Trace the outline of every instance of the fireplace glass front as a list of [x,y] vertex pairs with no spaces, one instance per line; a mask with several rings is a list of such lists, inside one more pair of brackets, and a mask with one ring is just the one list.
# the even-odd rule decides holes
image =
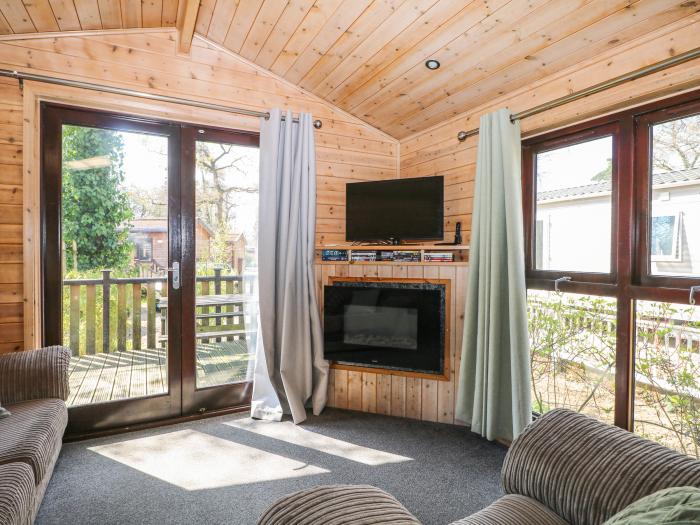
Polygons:
[[338,281],[324,288],[324,338],[326,359],[339,363],[442,375],[444,368],[444,350],[445,288],[443,284],[383,281]]

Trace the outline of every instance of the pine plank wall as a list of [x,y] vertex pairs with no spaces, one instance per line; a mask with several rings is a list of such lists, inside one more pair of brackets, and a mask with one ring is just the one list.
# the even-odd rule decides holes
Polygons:
[[22,219],[22,96],[17,82],[6,79],[0,79],[0,353],[21,350],[23,338]]
[[[294,112],[307,111],[323,121],[323,128],[315,133],[317,149],[317,243],[344,240],[344,183],[353,181],[392,178],[397,176],[398,141],[320,99],[202,39],[195,37],[190,58],[176,53],[176,34],[174,30],[152,31],[142,33],[81,35],[58,38],[37,38],[0,40],[0,67],[160,93],[264,111],[273,107],[289,108]],[[22,97],[17,81],[0,78],[0,246],[0,353],[23,349],[22,219]],[[258,129],[258,119],[189,109],[192,122],[243,129]],[[140,103],[130,98],[127,112],[139,112]],[[167,118],[169,108],[164,104],[162,118]],[[111,96],[102,94],[100,100],[109,100]]]
[[[456,140],[457,131],[477,128],[480,115],[503,106],[517,112],[698,46],[700,15],[694,15],[623,44],[601,44],[596,58],[582,62],[575,67],[558,71],[555,63],[541,63],[548,75],[496,99],[485,99],[481,105],[456,114],[445,122],[404,139],[399,142],[325,102],[196,37],[191,58],[176,55],[173,31],[0,41],[0,67],[107,83],[259,109],[279,107],[311,112],[325,123],[322,130],[316,133],[318,169],[318,207],[317,244],[344,240],[344,184],[351,181],[438,175],[446,176],[445,239],[452,239],[455,222],[462,221],[464,242],[469,243],[477,136],[460,143]],[[316,269],[318,290],[332,276],[450,279],[453,287],[449,338],[452,367],[449,381],[437,381],[336,370],[332,371],[328,402],[332,406],[450,423],[454,420],[454,402],[462,333],[462,321],[468,269],[464,266],[317,265]],[[21,204],[22,198],[21,95],[16,82],[0,81],[0,210],[0,353],[23,348],[22,325]],[[694,61],[522,121],[523,134],[528,136],[686,90],[700,88],[700,63]]]

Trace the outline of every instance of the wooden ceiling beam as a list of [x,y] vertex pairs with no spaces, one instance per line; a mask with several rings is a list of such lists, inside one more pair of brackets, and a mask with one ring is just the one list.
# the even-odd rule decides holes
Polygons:
[[178,52],[185,54],[189,54],[193,38],[200,5],[200,0],[181,0],[177,20],[178,46]]

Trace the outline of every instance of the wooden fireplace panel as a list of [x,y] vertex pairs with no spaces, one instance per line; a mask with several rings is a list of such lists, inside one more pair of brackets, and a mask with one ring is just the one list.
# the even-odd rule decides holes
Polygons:
[[392,280],[426,282],[444,281],[449,282],[446,309],[446,343],[449,362],[445,379],[436,381],[435,376],[425,377],[389,370],[380,370],[373,368],[351,367],[343,365],[332,366],[329,383],[328,406],[446,423],[462,424],[454,418],[455,392],[461,354],[461,347],[468,267],[451,265],[394,265],[390,266],[372,265],[325,264],[316,266],[317,287],[321,310],[323,307],[323,286],[338,280]]

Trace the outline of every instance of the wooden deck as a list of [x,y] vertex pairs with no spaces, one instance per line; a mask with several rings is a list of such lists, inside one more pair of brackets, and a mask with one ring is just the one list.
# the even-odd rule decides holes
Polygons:
[[[162,394],[167,391],[167,370],[166,351],[162,349],[143,349],[139,350],[103,354],[72,356],[69,373],[70,391],[68,405],[72,406]],[[248,352],[245,340],[210,343],[198,343],[197,354],[197,384],[199,388],[245,380],[249,364],[255,357]]]

